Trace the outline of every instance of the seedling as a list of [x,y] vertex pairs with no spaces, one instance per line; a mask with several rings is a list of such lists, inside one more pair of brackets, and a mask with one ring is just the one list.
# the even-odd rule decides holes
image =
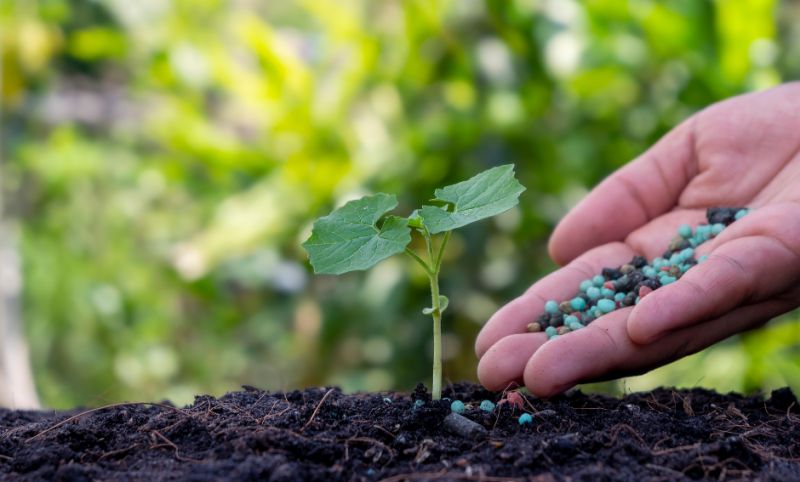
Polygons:
[[[435,198],[406,218],[386,214],[398,205],[395,195],[380,193],[349,202],[314,222],[311,237],[303,244],[316,274],[341,274],[352,271],[365,270],[390,256],[404,252],[423,268],[430,281],[432,306],[424,309],[423,313],[433,318],[433,366],[432,399],[441,399],[441,318],[450,301],[439,291],[439,275],[445,250],[452,231],[466,225],[501,213],[517,205],[519,196],[525,189],[514,177],[514,165],[503,165],[485,171],[465,181],[435,190]],[[424,240],[427,255],[420,256],[408,246],[411,242],[413,231]]]

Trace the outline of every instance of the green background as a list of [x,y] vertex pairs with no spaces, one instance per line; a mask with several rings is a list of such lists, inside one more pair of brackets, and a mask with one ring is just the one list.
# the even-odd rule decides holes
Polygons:
[[[800,2],[763,0],[629,0],[409,1],[37,0],[0,1],[2,56],[2,185],[6,216],[14,221],[24,276],[23,318],[39,390],[47,406],[64,407],[128,399],[170,399],[183,404],[202,391],[218,394],[244,383],[274,389],[337,383],[347,390],[407,389],[430,378],[430,321],[420,313],[428,298],[426,276],[400,256],[369,271],[340,277],[312,276],[299,243],[309,235],[311,220],[346,200],[375,191],[398,192],[404,213],[431,197],[434,187],[464,179],[492,165],[514,162],[526,191],[517,210],[456,232],[443,269],[442,289],[452,300],[445,317],[445,379],[474,379],[473,337],[491,313],[554,267],[544,251],[547,238],[558,219],[600,179],[637,155],[677,123],[708,104],[742,92],[766,88],[800,76]],[[590,387],[613,392],[676,384],[751,391],[789,384],[800,388],[800,326],[789,318],[642,377]]]

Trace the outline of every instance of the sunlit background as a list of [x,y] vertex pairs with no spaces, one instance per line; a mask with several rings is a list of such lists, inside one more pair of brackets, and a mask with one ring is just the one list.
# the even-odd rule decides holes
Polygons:
[[[800,1],[759,0],[592,0],[444,1],[376,0],[1,0],[0,7],[2,54],[2,154],[3,224],[21,270],[5,270],[7,287],[17,276],[23,325],[39,393],[46,406],[61,407],[135,399],[189,402],[196,393],[220,394],[245,383],[273,390],[334,383],[348,390],[407,389],[430,378],[430,320],[419,312],[428,301],[427,277],[403,258],[389,259],[370,271],[338,277],[312,276],[299,243],[307,237],[312,219],[348,199],[374,191],[399,192],[403,213],[429,198],[435,187],[461,180],[493,165],[514,162],[525,191],[519,209],[456,232],[443,271],[442,289],[452,300],[445,317],[445,379],[475,379],[474,336],[492,312],[554,267],[544,251],[547,238],[558,219],[600,179],[634,157],[681,120],[714,101],[800,77]],[[790,316],[754,334],[742,336],[651,374],[587,388],[616,392],[677,384],[746,391],[800,384],[800,325]]]

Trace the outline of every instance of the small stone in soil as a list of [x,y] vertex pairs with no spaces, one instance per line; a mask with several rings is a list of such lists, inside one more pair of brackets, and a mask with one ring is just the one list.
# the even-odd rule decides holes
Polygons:
[[486,436],[487,432],[485,428],[479,424],[455,412],[452,412],[445,417],[443,424],[444,428],[453,434],[461,436],[465,438],[482,438]]

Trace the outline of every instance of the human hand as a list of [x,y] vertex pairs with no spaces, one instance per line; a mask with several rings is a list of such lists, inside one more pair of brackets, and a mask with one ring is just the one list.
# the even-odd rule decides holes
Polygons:
[[[546,397],[561,393],[576,384],[638,374],[696,352],[738,332],[761,326],[772,318],[800,306],[800,83],[790,83],[767,91],[740,96],[715,104],[686,120],[645,153],[604,180],[559,223],[550,240],[550,256],[564,267],[545,277],[493,315],[476,338],[479,381],[490,390],[501,390],[513,382],[522,383],[535,395]],[[662,253],[682,223],[694,226],[703,222],[706,208],[715,206],[747,206],[754,210],[695,251],[697,255],[709,254],[707,261],[690,269],[676,282],[652,292],[637,305],[610,312],[581,329],[548,342],[544,333],[526,333],[526,326],[542,312],[547,299],[563,300],[573,297],[581,280],[590,278],[604,267],[618,267],[638,253],[652,259]]]

